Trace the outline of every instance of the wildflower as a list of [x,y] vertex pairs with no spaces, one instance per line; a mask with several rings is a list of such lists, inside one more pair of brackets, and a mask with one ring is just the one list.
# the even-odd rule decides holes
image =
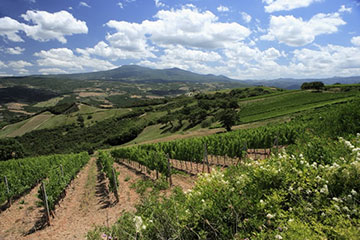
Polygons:
[[283,239],[281,235],[277,235],[276,234],[275,239],[279,239],[279,240]]
[[141,231],[143,224],[143,222],[141,216],[135,216],[134,219],[136,230],[137,233]]
[[337,209],[339,211],[340,211],[340,207],[339,206],[335,204],[334,206],[336,210]]
[[337,202],[339,202],[339,199],[335,197],[332,198],[332,199]]
[[357,195],[357,192],[353,189],[352,188],[351,193],[353,196]]
[[269,213],[269,215],[268,213],[266,217],[269,219],[271,219],[275,217],[275,215],[273,215]]

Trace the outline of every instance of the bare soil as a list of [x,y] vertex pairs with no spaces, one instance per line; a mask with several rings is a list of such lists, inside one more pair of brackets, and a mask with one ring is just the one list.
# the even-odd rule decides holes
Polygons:
[[[119,174],[118,180],[119,184],[119,202],[116,203],[115,196],[108,191],[108,181],[105,177],[98,169],[96,165],[96,159],[93,157],[90,161],[67,188],[65,197],[59,203],[55,211],[55,217],[51,219],[51,226],[46,226],[43,207],[37,207],[37,193],[40,186],[37,186],[30,192],[13,203],[11,207],[0,213],[0,240],[11,239],[31,240],[36,239],[54,240],[61,239],[86,239],[86,234],[96,226],[101,225],[110,226],[114,224],[124,211],[134,211],[136,204],[140,202],[140,197],[135,190],[131,188],[131,185],[141,179],[149,177],[138,171],[127,166],[119,164],[115,164],[114,166]],[[183,190],[187,190],[193,187],[196,177],[192,177],[182,174],[175,174],[173,177],[174,186],[180,186]],[[164,193],[169,194],[172,189],[168,189]]]

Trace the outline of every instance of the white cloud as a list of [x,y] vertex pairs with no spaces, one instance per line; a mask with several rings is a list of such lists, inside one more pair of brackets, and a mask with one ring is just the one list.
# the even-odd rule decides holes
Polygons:
[[34,11],[30,10],[20,16],[31,24],[29,25],[23,23],[19,23],[18,21],[8,17],[0,18],[0,36],[4,36],[8,39],[15,42],[23,42],[24,40],[19,36],[19,32],[22,31],[29,37],[35,40],[42,41],[47,41],[55,39],[63,43],[67,42],[65,36],[70,35],[83,33],[87,33],[88,29],[85,22],[75,19],[68,11],[63,11],[52,13],[44,11]]
[[342,5],[339,10],[339,12],[346,12],[351,13],[352,12],[352,8],[350,7],[348,8],[344,6],[346,5]]
[[92,7],[85,2],[81,2],[80,1],[79,6],[84,7],[90,8]]
[[0,36],[6,37],[8,40],[16,42],[23,42],[23,39],[18,35],[19,31],[20,31],[24,29],[24,25],[13,19],[8,17],[2,17],[4,18],[0,18]]
[[229,23],[225,23],[219,22],[217,17],[212,13],[208,11],[200,12],[193,6],[191,8],[185,7],[178,10],[162,10],[157,13],[154,21],[145,20],[141,23],[132,23],[124,21],[120,21],[110,20],[105,26],[115,29],[115,33],[108,33],[106,37],[106,41],[101,41],[92,48],[81,49],[77,49],[78,53],[89,56],[94,55],[108,58],[112,60],[123,59],[134,59],[155,58],[154,53],[158,52],[163,48],[173,48],[173,46],[179,46],[187,48],[200,48],[209,49],[224,48],[227,44],[242,41],[251,33],[249,29],[235,22]]
[[26,14],[21,15],[23,19],[35,25],[25,25],[24,30],[28,36],[36,40],[41,41],[47,41],[52,39],[56,39],[62,43],[66,43],[67,41],[65,37],[67,35],[79,34],[88,32],[88,29],[86,25],[86,22],[75,19],[69,12],[63,11],[51,13],[44,11],[27,11]]
[[311,18],[309,21],[305,21],[301,18],[296,18],[292,15],[282,16],[271,16],[270,22],[270,26],[267,34],[261,37],[262,40],[277,40],[281,43],[284,43],[290,46],[296,47],[305,45],[310,43],[314,41],[316,36],[323,34],[329,34],[334,33],[338,31],[338,26],[346,24],[342,19],[338,13],[328,14],[319,13]]
[[261,0],[267,4],[268,5],[264,7],[266,12],[270,13],[278,11],[287,11],[292,10],[298,8],[307,7],[313,3],[323,1],[321,0]]
[[83,71],[106,70],[111,69],[116,67],[111,63],[107,61],[94,58],[92,58],[86,55],[78,56],[74,54],[72,50],[65,48],[58,48],[56,49],[51,49],[47,51],[43,50],[34,54],[34,56],[38,57],[37,63],[39,67],[46,68],[57,68],[68,72]]
[[0,68],[6,68],[7,67],[1,60],[0,63]]
[[245,21],[247,23],[251,22],[252,18],[250,15],[245,12],[241,12],[241,14],[243,21]]
[[156,8],[157,7],[158,8],[159,8],[167,6],[162,2],[159,0],[154,0]]
[[20,60],[18,61],[11,61],[8,63],[8,67],[15,69],[21,69],[27,67],[32,66],[34,65],[26,61]]
[[15,55],[19,55],[23,53],[24,50],[25,52],[25,49],[20,47],[16,47],[12,48],[7,48],[2,51],[4,51],[9,54]]
[[211,68],[206,64],[213,62],[219,62],[223,59],[217,52],[213,51],[204,51],[192,49],[188,49],[184,47],[179,45],[180,46],[173,46],[164,50],[164,54],[158,57],[156,61],[152,61],[144,60],[140,62],[140,65],[148,66],[149,67],[161,69],[166,68],[171,68],[175,67],[187,70],[198,72],[211,72]]
[[328,45],[326,46],[319,46],[317,50],[307,49],[295,50],[293,62],[289,64],[289,68],[295,71],[299,72],[300,76],[308,75],[313,76],[323,77],[340,76],[352,76],[360,74],[360,48],[350,47],[346,47],[335,45]]
[[217,7],[217,11],[222,12],[229,12],[229,8],[225,6],[221,5]]
[[46,75],[49,74],[63,74],[68,73],[68,72],[58,68],[42,68],[38,70],[39,73],[46,74]]
[[353,45],[358,46],[360,47],[360,36],[354,36],[356,37],[352,37],[351,42]]
[[228,43],[241,41],[250,35],[251,31],[247,28],[235,22],[227,23],[219,22],[217,17],[212,13],[210,11],[200,12],[196,9],[183,8],[179,10],[172,10],[168,11],[162,10],[155,15],[156,21],[144,21],[141,25],[144,34],[149,34],[152,42],[161,46],[178,45],[189,47],[196,47],[208,49],[215,48],[222,48]]
[[124,8],[123,3],[119,2],[117,4],[122,10]]
[[116,44],[112,46],[108,44],[103,41],[100,41],[99,43],[92,48],[80,49],[76,49],[76,51],[80,54],[87,56],[94,55],[103,57],[114,61],[120,59],[139,59],[151,57],[155,57],[155,56],[144,44],[144,49],[133,49],[119,48]]

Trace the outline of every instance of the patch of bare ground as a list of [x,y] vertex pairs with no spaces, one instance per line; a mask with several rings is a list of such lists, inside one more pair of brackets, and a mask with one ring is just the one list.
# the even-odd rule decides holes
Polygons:
[[[0,239],[52,239],[84,239],[88,231],[93,229],[97,225],[104,225],[109,226],[115,223],[123,211],[133,211],[135,205],[139,200],[138,194],[130,187],[133,182],[137,181],[140,177],[125,167],[117,166],[117,170],[120,174],[118,179],[120,186],[119,196],[120,201],[115,204],[115,197],[107,189],[108,183],[107,179],[97,169],[95,158],[92,158],[89,162],[68,187],[66,191],[66,196],[60,202],[55,211],[55,217],[51,219],[51,225],[39,230],[35,231],[35,226],[42,222],[43,215],[42,208],[37,208],[36,203],[37,199],[36,195],[38,187],[35,188],[28,194],[14,203],[12,207],[0,214],[1,219],[0,224]],[[25,206],[21,209],[19,208],[21,199],[30,204]],[[129,176],[130,180],[125,179],[125,176]]]
[[34,227],[34,223],[43,216],[43,208],[37,206],[36,202],[40,200],[37,197],[38,190],[41,185],[36,185],[29,193],[15,201],[9,208],[4,211],[0,213],[0,240],[7,239],[21,239],[30,229]]
[[[185,191],[192,188],[195,184],[196,178],[197,180],[197,175],[195,174],[191,175],[187,174],[184,170],[185,174],[173,174],[172,177],[172,183],[173,183],[172,187],[163,192],[167,193],[165,194],[170,194],[170,193],[174,187],[179,187],[184,191]],[[125,161],[120,164],[116,163],[114,164],[117,166],[116,170],[118,171],[118,167],[120,167],[125,168],[137,175],[139,177],[146,179],[156,180],[156,172],[154,171],[149,171],[149,172],[144,169],[144,167],[141,168],[138,164],[133,162],[129,163]],[[131,186],[132,182],[130,185]]]

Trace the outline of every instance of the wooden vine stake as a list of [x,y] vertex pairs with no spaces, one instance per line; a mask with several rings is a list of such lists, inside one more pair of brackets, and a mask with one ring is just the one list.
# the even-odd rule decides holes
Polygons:
[[48,202],[48,197],[46,191],[45,183],[43,182],[42,181],[42,185],[43,197],[44,199],[43,200],[45,204],[46,216],[47,222],[50,227],[50,212]]
[[171,168],[169,155],[167,153],[167,161],[168,159],[167,163],[168,173],[169,183],[171,187],[173,185],[172,181],[171,172]]
[[[206,163],[207,167],[208,173],[210,173],[210,168],[208,158],[207,144],[205,142],[204,147],[204,162]],[[203,173],[204,171],[204,164],[203,166]]]
[[7,178],[8,177],[4,176],[5,183],[7,191],[8,199],[8,205],[10,208],[11,204],[11,200],[10,191]]
[[112,169],[113,175],[114,189],[114,193],[116,200],[116,202],[119,202],[118,188],[117,181],[116,173],[113,167]]

